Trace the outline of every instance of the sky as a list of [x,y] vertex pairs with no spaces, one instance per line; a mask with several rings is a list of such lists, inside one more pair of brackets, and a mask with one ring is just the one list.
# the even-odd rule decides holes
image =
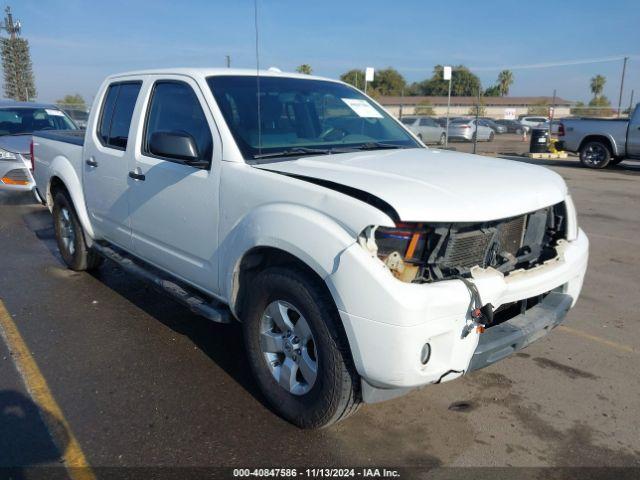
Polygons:
[[[274,66],[289,72],[301,63],[311,64],[314,74],[334,78],[352,68],[393,66],[410,82],[430,77],[434,64],[467,64],[480,78],[485,88],[494,83],[500,69],[510,68],[516,77],[510,95],[552,95],[554,88],[560,98],[589,101],[589,79],[598,73],[608,77],[604,93],[617,106],[623,56],[629,56],[622,106],[628,105],[632,88],[640,102],[640,0],[538,0],[531,2],[508,0],[437,0],[362,1],[358,0],[257,0],[260,61],[262,67]],[[231,56],[232,67],[256,68],[254,0],[129,0],[89,1],[75,0],[22,0],[12,3],[14,17],[23,23],[22,36],[30,42],[39,101],[54,101],[66,94],[79,93],[90,102],[103,78],[112,73],[158,67],[224,67],[226,54]]]

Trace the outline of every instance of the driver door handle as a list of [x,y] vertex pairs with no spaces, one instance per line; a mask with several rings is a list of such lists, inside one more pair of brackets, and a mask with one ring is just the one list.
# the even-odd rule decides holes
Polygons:
[[129,177],[135,180],[140,181],[145,181],[146,178],[139,167],[138,166],[135,170],[131,171],[128,173]]
[[93,156],[85,160],[85,162],[88,166],[93,167],[98,167],[98,163]]

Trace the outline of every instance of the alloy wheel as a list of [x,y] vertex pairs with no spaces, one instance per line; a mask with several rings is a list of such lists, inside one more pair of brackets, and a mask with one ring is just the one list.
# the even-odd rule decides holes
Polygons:
[[591,144],[584,150],[583,157],[583,161],[587,164],[593,166],[597,166],[605,160],[607,156],[607,152],[603,146],[599,144]]
[[296,307],[289,303],[278,299],[267,306],[261,318],[260,339],[260,345],[263,356],[269,370],[278,384],[288,392],[295,395],[303,395],[309,392],[315,383],[318,372],[318,363],[316,343],[308,322]]
[[59,229],[61,241],[65,249],[70,256],[73,256],[75,252],[75,231],[70,212],[68,208],[62,207],[60,210],[60,214],[58,219],[59,225]]

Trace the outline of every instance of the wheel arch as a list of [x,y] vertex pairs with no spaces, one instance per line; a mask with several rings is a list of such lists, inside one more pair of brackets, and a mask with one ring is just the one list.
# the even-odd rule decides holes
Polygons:
[[62,157],[57,157],[51,163],[50,171],[51,173],[45,194],[45,200],[50,211],[53,207],[53,197],[56,189],[64,189],[70,197],[84,231],[87,242],[90,245],[94,235],[83,194],[82,184],[75,170],[66,158]]
[[617,154],[616,144],[613,139],[606,135],[592,134],[594,135],[588,135],[582,139],[577,152],[581,152],[584,146],[588,143],[593,141],[597,141],[603,143],[608,149],[612,157],[619,155]]

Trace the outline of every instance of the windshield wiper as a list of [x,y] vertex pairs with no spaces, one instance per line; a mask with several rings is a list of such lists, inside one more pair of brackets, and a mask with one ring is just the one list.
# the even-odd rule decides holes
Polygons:
[[390,144],[379,142],[369,142],[354,148],[361,150],[387,149],[401,149],[405,147],[401,145]]
[[282,151],[253,155],[254,160],[255,159],[271,158],[292,156],[313,155],[318,155],[334,153],[334,150],[328,149],[318,149],[303,147],[293,147],[293,148],[282,150]]

